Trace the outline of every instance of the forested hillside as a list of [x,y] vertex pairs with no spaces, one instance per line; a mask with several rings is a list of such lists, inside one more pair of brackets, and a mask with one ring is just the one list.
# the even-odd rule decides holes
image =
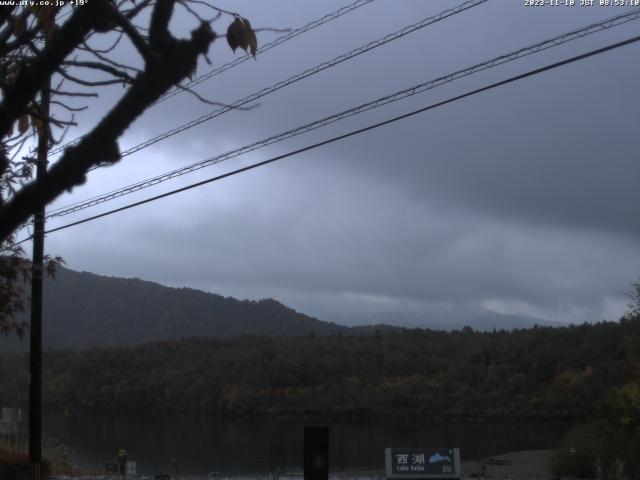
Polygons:
[[[79,272],[59,267],[55,279],[45,279],[44,298],[43,340],[45,349],[58,349],[62,348],[81,349],[91,347],[133,345],[148,342],[193,337],[227,339],[244,334],[293,337],[312,334],[320,336],[333,334],[352,335],[370,335],[378,331],[399,331],[401,327],[386,325],[347,326],[317,319],[296,311],[271,298],[256,301],[236,299],[189,288],[174,288],[134,278],[107,277],[86,272]],[[535,319],[524,319],[513,315],[487,314],[469,320],[470,324],[479,329],[527,327],[535,324]],[[0,336],[0,351],[28,351],[28,337],[19,342],[16,336],[9,338]],[[432,328],[451,329],[457,326],[438,323],[438,318],[421,318],[420,323]],[[378,318],[370,319],[375,323],[382,322],[399,323],[391,314]]]
[[257,301],[242,301],[188,288],[173,288],[147,281],[103,276],[59,268],[55,279],[47,279],[44,290],[44,318],[43,323],[45,348],[83,348],[101,345],[130,345],[159,340],[175,340],[189,336],[227,338],[247,333],[278,336],[299,336],[313,332],[318,335],[349,332],[348,327],[321,321],[295,311],[272,299]]
[[274,338],[247,336],[229,340],[189,340],[153,343],[132,347],[100,348],[79,352],[53,352],[45,355],[44,398],[48,406],[69,409],[140,409],[202,411],[225,414],[281,414],[285,415],[328,414],[426,414],[437,417],[456,416],[482,417],[493,416],[513,416],[546,418],[579,417],[597,413],[598,406],[620,387],[634,380],[635,369],[633,322],[624,322],[554,328],[549,327],[489,333],[475,332],[468,328],[452,332],[414,330],[363,337],[334,335],[326,337]]

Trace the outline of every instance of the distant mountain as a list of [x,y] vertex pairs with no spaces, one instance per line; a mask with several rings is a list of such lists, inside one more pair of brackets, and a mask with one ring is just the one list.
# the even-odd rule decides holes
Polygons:
[[348,334],[350,328],[333,323],[321,321],[298,312],[272,299],[256,301],[239,300],[188,288],[173,288],[147,281],[103,276],[59,268],[55,280],[46,279],[44,290],[43,339],[45,348],[83,348],[101,345],[130,345],[153,341],[197,337],[231,338],[244,334],[252,334],[283,337],[309,335]]
[[[296,311],[272,299],[256,301],[239,300],[188,288],[174,288],[143,280],[102,276],[86,272],[79,272],[60,267],[55,279],[45,279],[44,298],[43,339],[45,348],[63,348],[78,349],[99,346],[123,346],[163,340],[177,340],[182,338],[197,337],[226,339],[246,334],[286,337],[339,334],[361,336],[373,336],[379,333],[404,330],[404,326],[416,327],[420,325],[435,330],[460,329],[465,325],[425,323],[426,319],[379,312],[370,316],[366,325],[356,317],[350,320],[359,326],[350,327],[327,321],[322,321]],[[550,323],[531,318],[494,314],[470,319],[469,325],[476,330],[525,328]],[[13,338],[0,338],[0,351],[28,350],[28,338],[20,342]]]

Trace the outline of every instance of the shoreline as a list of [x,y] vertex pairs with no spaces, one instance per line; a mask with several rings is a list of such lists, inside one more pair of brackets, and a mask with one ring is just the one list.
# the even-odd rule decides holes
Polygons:
[[[462,479],[484,479],[498,480],[505,479],[516,480],[540,480],[554,478],[548,465],[553,450],[526,450],[505,453],[477,460],[466,460],[462,462]],[[125,477],[111,474],[77,470],[72,473],[68,472],[52,475],[48,480],[155,480],[155,475],[133,475]],[[261,474],[218,474],[209,480],[301,480],[303,476],[298,469],[296,473],[265,472]],[[383,469],[367,469],[363,470],[340,471],[329,474],[329,480],[381,480],[385,478]],[[207,474],[199,475],[183,475],[171,476],[169,480],[207,480]]]
[[475,461],[462,461],[463,478],[506,478],[533,479],[552,478],[553,475],[550,469],[550,461],[553,450],[528,450],[524,451],[509,452]]

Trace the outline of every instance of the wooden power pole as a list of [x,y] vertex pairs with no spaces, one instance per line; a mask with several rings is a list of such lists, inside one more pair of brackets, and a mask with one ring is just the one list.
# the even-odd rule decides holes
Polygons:
[[[29,403],[29,461],[31,469],[31,480],[42,480],[41,464],[42,456],[41,440],[42,436],[42,308],[43,286],[45,210],[43,205],[35,210],[33,223],[34,229],[33,244],[31,290],[30,329],[30,364]],[[50,81],[42,90],[39,128],[36,128],[38,139],[36,165],[36,180],[42,179],[46,173],[49,144],[49,117]]]

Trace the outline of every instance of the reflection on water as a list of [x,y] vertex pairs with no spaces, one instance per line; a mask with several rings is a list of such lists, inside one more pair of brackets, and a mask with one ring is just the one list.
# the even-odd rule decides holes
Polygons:
[[138,475],[170,474],[173,479],[179,476],[203,476],[210,472],[218,472],[218,480],[227,475],[249,475],[256,479],[266,473],[302,472],[304,426],[330,426],[330,469],[340,479],[340,472],[349,472],[349,476],[377,477],[384,467],[384,447],[460,447],[463,460],[479,459],[505,452],[554,448],[570,426],[555,422],[491,421],[473,422],[420,419],[404,420],[374,419],[325,421],[293,419],[233,419],[191,414],[152,414],[80,413],[67,416],[49,412],[43,417],[45,434],[71,447],[75,464],[82,468],[103,468],[104,464],[115,460],[117,450],[124,447],[129,453],[129,460],[136,460]]

